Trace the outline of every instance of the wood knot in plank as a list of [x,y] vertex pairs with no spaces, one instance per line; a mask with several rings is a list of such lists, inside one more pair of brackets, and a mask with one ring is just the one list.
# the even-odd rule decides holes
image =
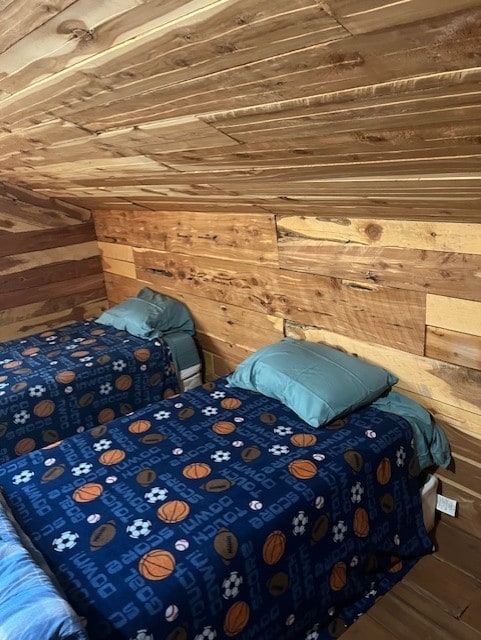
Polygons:
[[379,277],[377,275],[370,271],[367,271],[364,276],[366,280],[376,283],[379,281]]
[[87,29],[76,28],[71,31],[71,35],[72,39],[78,39],[79,41],[86,42],[94,39],[94,34],[93,30]]
[[158,275],[165,276],[171,278],[174,274],[170,271],[165,269],[153,268],[147,268],[146,271],[153,274]]
[[94,31],[87,28],[87,25],[81,20],[65,20],[57,26],[57,33],[66,35],[70,40],[78,40],[84,42],[86,42],[94,39]]
[[381,226],[379,224],[371,223],[366,226],[365,230],[364,230],[367,236],[370,240],[379,240],[382,235],[383,230]]
[[341,67],[346,69],[350,69],[364,65],[364,59],[359,52],[348,53],[338,52],[334,52],[327,56],[327,62],[331,65],[337,68]]

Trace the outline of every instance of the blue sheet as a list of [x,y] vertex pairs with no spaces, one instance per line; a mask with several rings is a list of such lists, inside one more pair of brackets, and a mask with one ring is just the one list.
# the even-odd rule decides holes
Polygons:
[[32,547],[31,543],[17,526],[0,492],[0,638],[7,640],[86,640],[86,636],[80,621],[57,588],[52,577],[48,575],[48,567],[38,563],[39,555]]
[[102,327],[92,322],[78,322],[71,325],[0,344],[0,463],[73,434],[105,422],[178,392],[179,388],[170,349],[162,339],[148,341],[109,327]]
[[412,448],[413,433],[406,419],[368,406],[320,430],[309,426],[277,401],[246,390],[227,388],[223,378],[63,441],[59,446],[25,455],[0,467],[0,483],[18,521],[43,554],[77,613],[86,619],[90,640],[144,639],[151,640],[202,640],[206,639],[271,640],[325,639],[335,637],[401,578],[417,559],[431,551],[432,545],[424,529],[417,479],[418,464]]

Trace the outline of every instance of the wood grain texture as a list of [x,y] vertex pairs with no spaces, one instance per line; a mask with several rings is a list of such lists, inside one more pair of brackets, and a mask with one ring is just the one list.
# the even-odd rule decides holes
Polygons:
[[[148,224],[143,235],[135,235],[137,247],[128,240],[127,225],[119,225],[118,214],[96,213],[103,218],[101,248],[108,271],[105,275],[110,303],[119,302],[146,285],[182,300],[192,311],[197,328],[197,341],[202,350],[205,380],[213,380],[228,373],[258,347],[278,339],[282,335],[326,343],[389,369],[400,378],[396,389],[425,407],[447,434],[452,446],[453,462],[448,470],[436,469],[443,494],[459,502],[456,520],[438,516],[439,526],[447,522],[454,531],[452,538],[441,537],[439,545],[455,544],[456,536],[469,536],[479,542],[481,510],[481,406],[479,396],[481,382],[479,306],[476,263],[480,254],[480,225],[405,215],[401,219],[347,215],[339,209],[339,215],[276,215],[274,232],[280,259],[277,267],[238,259],[237,248],[226,246],[222,256],[213,256],[206,244],[185,245],[168,243],[172,230],[152,241]],[[438,631],[439,606],[450,638],[460,625],[462,637],[470,638],[475,624],[472,606],[463,600],[463,592],[455,589],[456,596],[450,597],[446,590],[430,590],[429,599],[437,609],[416,610],[419,597],[426,606],[427,582],[420,579],[413,593],[396,595],[392,611],[369,620],[369,633],[382,640],[384,627],[400,606],[409,624],[389,627],[389,634],[407,640],[406,633]],[[436,281],[432,271],[442,269],[442,255],[445,266],[454,262],[463,266],[453,272],[448,295],[430,292],[424,283]],[[382,278],[360,282],[359,255],[382,256],[376,263]],[[209,219],[209,230],[221,225],[230,212],[197,212]],[[405,322],[394,322],[406,313],[418,327],[414,341],[406,336]],[[192,221],[192,213],[172,210],[172,219]],[[291,248],[300,242],[296,257],[286,268],[285,248],[290,258]],[[422,264],[432,265],[428,273],[416,266],[416,258],[426,256]],[[466,604],[471,612],[464,622],[457,616]],[[456,553],[448,552],[450,561],[465,566]],[[243,224],[249,224],[250,213],[243,211],[235,220],[245,217]],[[464,269],[469,270],[471,284],[467,285]],[[362,638],[366,627],[360,626],[360,634],[351,636]],[[402,293],[410,294],[402,306]],[[357,280],[340,277],[356,275]],[[354,633],[355,624],[346,635]]]
[[428,295],[426,303],[426,319],[428,324],[438,327],[460,332],[471,334],[477,336],[481,336],[481,305],[479,301],[467,300],[461,300],[457,297],[448,297],[433,295]]
[[464,574],[451,565],[447,564],[443,565],[436,556],[430,555],[423,558],[423,562],[417,564],[410,570],[405,583],[409,588],[423,596],[427,596],[445,612],[454,618],[460,618],[472,600],[472,594],[479,588],[474,577]]
[[280,0],[260,6],[256,0],[127,0],[99,3],[94,0],[50,0],[46,2],[6,1],[0,7],[0,18],[5,26],[0,39],[0,182],[34,190],[43,196],[61,199],[90,209],[224,211],[333,217],[348,212],[349,216],[426,219],[467,222],[479,220],[481,194],[479,129],[481,124],[479,51],[481,11],[478,0],[401,1],[365,0]]
[[[479,63],[481,8],[478,0],[398,0],[284,0],[261,4],[256,0],[123,0],[101,3],[90,0],[6,1],[0,7],[3,29],[0,38],[0,259],[6,291],[0,300],[0,325],[27,332],[37,318],[22,324],[19,309],[27,307],[48,323],[88,304],[102,304],[103,280],[90,254],[74,258],[75,247],[95,240],[89,210],[98,209],[97,229],[110,304],[118,302],[147,284],[183,299],[195,313],[209,378],[224,373],[259,345],[284,331],[347,345],[399,373],[403,391],[421,399],[440,421],[465,434],[481,435],[479,380],[481,212],[481,70]],[[445,484],[460,493],[466,511],[470,477],[477,455],[474,451]],[[42,277],[57,279],[69,271],[71,279],[41,283]],[[52,300],[65,300],[63,307],[48,306]]]
[[0,7],[2,11],[2,32],[0,36],[0,52],[4,52],[17,42],[51,19],[77,0],[58,0],[47,2],[43,0],[5,0]]
[[403,219],[394,220],[375,218],[363,218],[335,217],[331,219],[301,216],[277,216],[276,223],[280,247],[296,240],[303,240],[317,246],[339,246],[346,245],[365,248],[412,249],[426,251],[481,255],[480,225],[469,224]]
[[[28,290],[44,285],[47,282],[53,285],[73,279],[98,275],[101,270],[101,262],[98,255],[89,258],[74,260],[66,259],[48,264],[29,268],[22,268],[21,264],[15,265],[21,269],[0,276],[0,284],[3,294],[11,293],[15,292],[17,295],[22,291],[26,292],[25,295],[29,295]],[[7,262],[7,269],[10,267]]]
[[[3,324],[4,320],[4,312],[0,312],[0,341],[15,339],[22,335],[27,335],[86,319],[92,319],[98,317],[108,306],[104,296],[95,301],[95,292],[93,290],[86,296],[83,291],[79,296],[73,296],[81,299],[77,304],[70,303],[68,308],[56,311],[48,312],[49,303],[28,305],[17,308],[22,314],[20,319],[13,323]],[[42,315],[23,315],[36,306],[41,309]],[[66,305],[68,298],[63,299]],[[102,290],[98,295],[102,296]],[[49,302],[57,302],[54,300]]]
[[223,258],[227,252],[234,252],[237,261],[265,265],[278,265],[277,243],[275,237],[275,225],[273,216],[263,215],[254,215],[235,218],[228,216],[210,216],[206,214],[188,213],[180,217],[169,212],[131,212],[112,211],[107,213],[100,212],[95,215],[95,223],[98,239],[104,243],[114,238],[116,243],[140,247],[150,247],[176,253],[217,258]]
[[[475,549],[478,540],[468,533],[456,530],[452,518],[451,524],[441,521],[430,536],[435,546],[434,553],[423,558],[414,566],[394,589],[376,600],[374,606],[356,621],[341,637],[346,640],[388,640],[404,640],[421,637],[444,640],[450,638],[479,639],[481,635],[481,618],[479,614],[481,601],[481,591],[478,578],[479,574]],[[406,621],[405,626],[400,625],[396,617],[396,613]],[[456,556],[462,556],[460,564]]]
[[[453,6],[449,0],[439,0],[435,3],[427,1],[415,2],[410,0],[398,2],[371,0],[358,0],[355,5],[349,0],[323,0],[323,4],[328,11],[352,33],[363,33],[404,23],[408,23],[417,20],[422,20],[447,13],[451,13]],[[456,9],[460,10],[478,6],[477,0],[457,0]]]
[[104,285],[103,277],[102,273],[96,273],[95,275],[83,276],[67,280],[39,285],[33,289],[23,289],[20,291],[13,291],[2,296],[0,300],[0,310],[10,309],[16,307],[21,303],[25,303],[30,304],[44,301],[54,297],[60,297],[82,293],[86,296],[90,295],[91,290],[95,292],[95,298],[100,298],[100,293]]
[[256,311],[320,326],[328,330],[343,332],[371,341],[402,346],[412,352],[422,353],[424,330],[424,299],[416,292],[359,285],[358,283],[297,272],[289,272],[268,267],[259,268],[234,260],[218,260],[144,249],[134,249],[134,259],[140,279],[148,281],[161,290],[182,291],[193,294],[202,290],[202,295],[218,302],[225,302]]
[[[436,529],[436,543],[442,551],[442,558],[454,566],[456,566],[467,574],[473,576],[478,582],[481,577],[481,546],[479,543],[479,537],[471,536],[467,534],[461,537],[455,526],[452,523],[444,522]],[[460,554],[458,544],[462,543],[462,551]],[[477,638],[476,634],[467,637]]]
[[[401,582],[392,589],[392,597],[388,599],[380,599],[376,607],[369,612],[370,617],[390,630],[394,638],[424,637],[430,637],[442,640],[448,640],[454,637],[460,640],[481,640],[481,633],[466,624],[461,624],[453,617],[441,609],[429,598]],[[476,588],[473,583],[472,592],[476,593]]]
[[481,370],[481,336],[477,336],[441,328],[426,326],[425,355],[429,357]]
[[362,282],[447,296],[454,296],[481,301],[480,275],[481,271],[481,255],[464,254],[408,249],[374,248],[335,244],[328,246],[300,238],[290,238],[279,244],[280,262],[283,269],[318,273],[326,276],[356,280]]
[[[203,335],[252,350],[267,342],[270,332],[270,316],[284,322],[287,335],[321,341],[347,348],[395,371],[400,378],[400,387],[432,412],[439,419],[477,437],[481,436],[481,412],[477,402],[480,367],[477,360],[478,302],[459,298],[465,295],[464,281],[453,278],[452,297],[422,293],[423,274],[414,267],[400,288],[400,279],[379,283],[366,282],[334,277],[343,273],[342,248],[351,246],[372,251],[382,249],[398,251],[403,263],[411,252],[477,257],[479,225],[365,218],[322,218],[291,216],[277,216],[277,241],[282,267],[283,242],[305,237],[319,253],[327,246],[339,246],[342,252],[332,255],[332,265],[326,264],[326,275],[316,252],[307,254],[305,266],[314,273],[305,273],[295,265],[288,269],[251,265],[238,260],[238,249],[226,246],[221,259],[212,257],[205,245],[199,245],[190,256],[190,245],[173,245],[166,251],[168,232],[158,235],[157,249],[147,248],[157,243],[149,235],[151,228],[147,226],[138,237],[139,248],[128,244],[127,224],[119,224],[128,214],[98,212],[95,217],[101,218],[104,264],[112,277],[127,276],[139,288],[147,283],[154,288],[180,298],[192,309]],[[209,228],[217,228],[228,217],[223,214],[209,214]],[[236,363],[231,353],[223,366],[219,355],[209,363],[225,370]],[[259,340],[255,340],[242,328],[243,322],[260,328]],[[266,319],[265,333],[259,320],[263,314]],[[197,218],[191,214],[184,213],[185,221]],[[424,306],[425,296],[430,304],[427,311]],[[237,313],[244,321],[235,323]],[[402,303],[404,292],[410,295]]]
[[0,340],[5,340],[40,331],[44,328],[66,323],[97,315],[107,304],[100,254],[90,213],[84,209],[53,200],[21,189],[4,189],[0,194],[0,317]]

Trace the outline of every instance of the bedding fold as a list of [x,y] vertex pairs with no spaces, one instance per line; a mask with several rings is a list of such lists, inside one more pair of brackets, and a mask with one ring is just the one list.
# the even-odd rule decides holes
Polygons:
[[415,447],[420,467],[424,469],[433,465],[437,465],[447,468],[451,461],[451,455],[449,442],[443,430],[435,421],[431,414],[420,405],[404,395],[392,390],[389,394],[376,400],[372,405],[381,410],[403,416],[410,424],[412,428],[415,442]]

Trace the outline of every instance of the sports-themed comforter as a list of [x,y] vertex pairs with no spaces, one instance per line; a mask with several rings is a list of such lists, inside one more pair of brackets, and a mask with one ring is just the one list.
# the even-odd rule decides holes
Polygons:
[[74,433],[108,421],[147,404],[177,393],[178,385],[170,349],[162,340],[148,341],[107,326],[101,326],[92,322],[79,322],[68,326],[0,344],[0,463]]
[[413,433],[405,418],[367,406],[320,430],[308,426],[278,401],[240,389],[227,388],[221,379],[98,427],[0,466],[0,483],[18,521],[44,555],[78,614],[84,618],[90,639],[199,640],[209,639],[275,640],[335,638],[382,593],[392,586],[419,557],[433,548],[424,528],[417,479],[418,467],[412,447]]

